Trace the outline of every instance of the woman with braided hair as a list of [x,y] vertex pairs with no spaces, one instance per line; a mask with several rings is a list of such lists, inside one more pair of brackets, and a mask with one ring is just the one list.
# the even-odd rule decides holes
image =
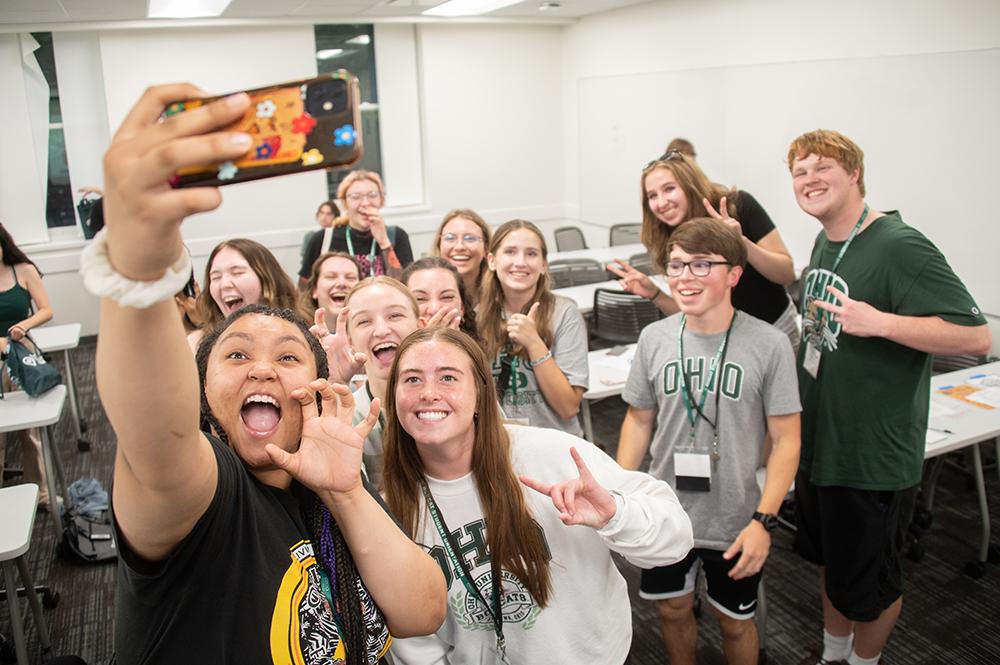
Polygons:
[[[247,150],[248,136],[218,131],[244,113],[250,100],[241,94],[156,122],[168,101],[205,95],[190,85],[151,87],[122,123],[105,158],[106,226],[80,258],[87,289],[102,297],[97,364],[98,388],[117,439],[112,505],[121,559],[117,602],[116,653],[121,663],[337,663],[373,665],[382,661],[393,637],[432,633],[444,618],[445,589],[440,568],[404,535],[361,480],[362,445],[378,414],[377,402],[359,425],[352,427],[353,400],[347,387],[328,383],[325,352],[294,312],[253,305],[235,312],[204,337],[196,359],[189,352],[172,297],[189,275],[189,258],[182,248],[179,223],[188,215],[218,207],[221,198],[214,188],[174,190],[164,183],[182,166],[233,159]],[[207,417],[218,437],[199,431],[199,415]]]

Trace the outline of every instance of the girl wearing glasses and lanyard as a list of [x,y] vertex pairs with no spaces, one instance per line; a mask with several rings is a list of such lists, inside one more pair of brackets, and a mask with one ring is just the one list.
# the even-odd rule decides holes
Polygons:
[[299,274],[301,287],[310,276],[313,263],[323,253],[329,251],[342,251],[354,256],[360,265],[362,278],[384,274],[398,278],[402,271],[412,260],[412,252],[408,236],[401,227],[387,226],[379,211],[384,206],[384,190],[380,176],[372,171],[351,171],[338,186],[337,198],[344,203],[346,218],[339,218],[331,236],[330,247],[322,247],[325,234],[317,234],[311,240],[304,254]]
[[445,572],[450,603],[446,621],[433,637],[396,640],[391,653],[404,665],[459,663],[529,665],[539,663],[597,663],[619,665],[626,660],[631,642],[631,611],[626,586],[610,555],[613,550],[643,568],[654,560],[676,562],[692,547],[691,524],[668,485],[643,473],[624,470],[591,443],[563,432],[504,424],[497,402],[488,358],[477,341],[459,331],[438,327],[416,331],[401,343],[387,385],[384,496],[406,533],[431,554]]
[[477,309],[477,323],[483,348],[494,363],[493,369],[504,412],[508,417],[536,427],[549,427],[582,436],[582,428],[576,416],[589,379],[587,333],[583,318],[572,300],[552,294],[547,269],[547,248],[541,231],[531,222],[512,219],[497,229],[490,244],[488,258],[490,272],[483,282],[480,302]]
[[485,254],[491,239],[491,230],[487,224],[475,211],[468,209],[456,209],[447,213],[438,229],[432,248],[432,255],[445,258],[457,269],[463,280],[465,292],[474,306],[478,303],[481,284],[487,269]]
[[[644,168],[641,176],[642,240],[652,256],[654,264],[662,269],[666,262],[668,241],[673,230],[689,220],[699,217],[711,217],[722,220],[740,232],[748,253],[748,262],[742,278],[733,291],[733,306],[777,327],[788,335],[794,348],[798,348],[799,334],[795,319],[795,308],[785,288],[795,281],[793,261],[776,227],[762,206],[748,193],[711,182],[694,160],[675,150],[669,150]],[[607,268],[622,279],[622,287],[631,293],[651,299],[664,314],[675,314],[679,307],[668,295],[659,290],[650,278],[618,259]]]

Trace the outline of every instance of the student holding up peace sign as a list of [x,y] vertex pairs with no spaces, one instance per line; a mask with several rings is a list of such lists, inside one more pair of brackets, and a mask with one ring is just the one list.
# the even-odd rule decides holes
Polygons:
[[587,336],[584,322],[573,301],[551,293],[547,271],[547,250],[543,234],[533,223],[521,220],[512,220],[499,227],[493,235],[487,258],[490,272],[484,279],[477,319],[483,345],[489,357],[494,359],[493,372],[504,411],[509,418],[526,420],[531,426],[556,428],[581,436],[582,429],[576,417],[588,382]]
[[[669,150],[644,168],[641,177],[641,203],[643,212],[642,241],[652,255],[654,264],[663,270],[668,257],[668,242],[673,229],[693,218],[710,217],[722,220],[739,231],[747,248],[748,260],[743,277],[733,291],[733,303],[736,308],[774,325],[787,334],[796,348],[799,340],[794,307],[785,288],[796,279],[792,259],[776,227],[760,203],[748,193],[711,182],[694,160],[675,150]],[[629,292],[653,300],[662,312],[672,314],[678,311],[677,304],[647,277],[619,259],[607,268],[622,278],[622,287]]]

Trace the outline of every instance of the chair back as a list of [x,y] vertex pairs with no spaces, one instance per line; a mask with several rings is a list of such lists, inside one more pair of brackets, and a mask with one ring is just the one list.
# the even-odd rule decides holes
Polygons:
[[651,258],[648,252],[632,255],[628,260],[629,264],[634,268],[643,274],[650,275],[654,274],[654,271]]
[[579,258],[581,259],[557,259],[549,262],[548,269],[554,288],[563,288],[606,281],[610,279],[601,263],[593,259]]
[[618,290],[598,288],[595,292],[590,333],[593,337],[613,342],[617,344],[636,343],[643,328],[664,317],[659,309],[649,300]]
[[641,242],[641,224],[617,224],[610,227],[609,245],[614,246],[638,243]]
[[968,354],[966,355],[932,355],[932,374],[936,375],[958,370],[972,368],[995,360],[983,355],[978,355]]
[[581,230],[577,227],[562,227],[554,230],[554,236],[557,252],[587,249],[585,238]]

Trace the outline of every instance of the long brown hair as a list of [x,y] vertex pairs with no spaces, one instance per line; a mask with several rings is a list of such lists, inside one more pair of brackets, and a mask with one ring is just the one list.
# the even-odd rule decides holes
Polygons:
[[[281,309],[290,309],[304,315],[297,306],[297,294],[296,289],[287,274],[270,251],[263,245],[253,240],[242,238],[236,238],[219,243],[212,251],[206,264],[203,288],[197,299],[197,312],[203,323],[203,328],[210,329],[225,318],[210,294],[210,276],[213,262],[218,253],[224,248],[229,247],[239,252],[244,258],[261,283],[261,304]],[[305,321],[312,321],[313,312],[304,314]]]
[[469,359],[477,391],[474,423],[475,437],[472,454],[472,472],[487,528],[487,544],[492,562],[515,575],[526,587],[540,607],[546,607],[551,591],[548,546],[526,503],[523,489],[512,466],[510,438],[503,424],[491,373],[491,364],[476,340],[461,332],[446,328],[437,327],[420,329],[406,337],[398,349],[391,371],[386,394],[386,426],[383,432],[384,460],[383,488],[390,510],[400,521],[405,532],[412,538],[416,537],[421,520],[427,520],[427,511],[420,512],[420,484],[423,480],[423,464],[412,436],[402,427],[396,411],[395,396],[399,367],[408,350],[421,343],[436,341],[449,344],[463,352]]
[[640,181],[640,191],[643,219],[641,231],[641,241],[650,252],[654,264],[664,271],[669,255],[667,243],[673,228],[659,220],[652,211],[648,202],[645,183],[647,176],[656,169],[664,169],[671,172],[687,198],[687,214],[681,224],[696,217],[710,217],[701,199],[708,199],[717,210],[721,197],[727,197],[727,208],[731,216],[735,217],[738,193],[735,188],[728,189],[720,184],[711,182],[694,160],[677,151],[669,151],[658,159],[651,162],[643,169]]
[[[489,358],[496,358],[500,351],[506,348],[509,355],[518,355],[523,361],[528,361],[527,353],[521,345],[510,345],[504,315],[505,296],[497,272],[491,269],[482,284],[480,300],[477,309],[477,324],[484,350]],[[549,275],[547,271],[540,275],[535,292],[521,313],[527,314],[534,302],[541,302],[536,319],[536,326],[540,336],[547,347],[551,348],[554,340],[554,334],[551,320],[555,305],[555,298],[551,292]],[[543,259],[547,260],[547,247],[543,233],[537,226],[528,221],[517,219],[504,223],[495,231],[489,246],[489,254],[496,255],[507,236],[514,231],[522,229],[530,230],[539,238]]]

